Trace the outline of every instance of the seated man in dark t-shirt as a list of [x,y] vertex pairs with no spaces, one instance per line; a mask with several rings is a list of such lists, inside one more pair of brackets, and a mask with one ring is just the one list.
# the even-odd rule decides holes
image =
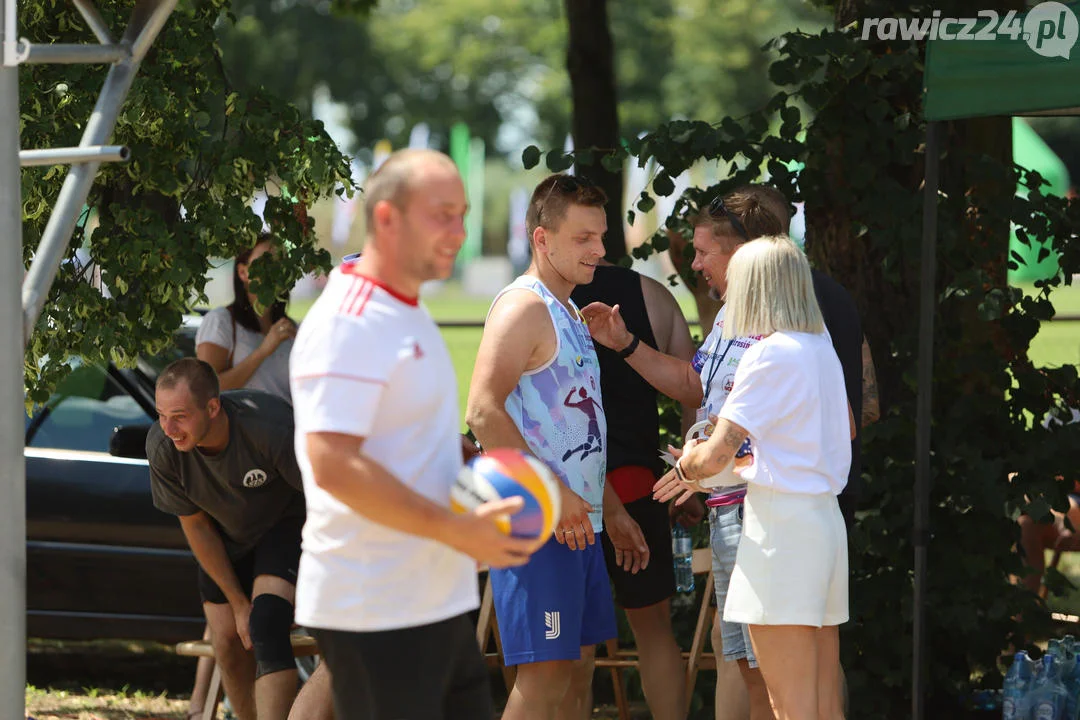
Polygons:
[[[155,399],[159,422],[151,427],[146,444],[154,506],[179,517],[180,524],[199,566],[199,588],[223,682],[235,714],[242,720],[285,720],[296,695],[297,675],[290,639],[295,589],[305,511],[300,472],[295,459],[292,410],[284,400],[263,392],[242,390],[220,394],[217,376],[210,364],[187,357],[168,366],[158,378]],[[328,692],[323,704],[328,711],[330,700]],[[310,686],[326,689],[321,681]]]

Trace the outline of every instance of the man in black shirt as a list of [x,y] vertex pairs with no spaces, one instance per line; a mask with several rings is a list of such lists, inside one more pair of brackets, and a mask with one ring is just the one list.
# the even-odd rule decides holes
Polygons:
[[812,276],[815,293],[834,348],[842,365],[847,396],[852,409],[862,420],[856,423],[856,434],[851,447],[852,458],[847,484],[838,499],[847,528],[851,529],[862,486],[861,467],[861,446],[862,428],[878,419],[879,413],[875,372],[869,348],[861,328],[861,320],[854,300],[843,286],[821,271],[813,268]]
[[[305,512],[300,475],[294,453],[292,412],[285,400],[257,391],[235,391],[220,395],[217,376],[209,364],[191,357],[170,364],[158,378],[155,397],[159,421],[149,431],[146,444],[154,506],[177,517],[199,565],[199,588],[225,690],[239,720],[285,720],[296,694],[297,676],[290,639],[301,533]],[[326,687],[322,681],[311,687]]]
[[[607,419],[607,479],[632,518],[639,524],[650,551],[650,564],[633,574],[616,563],[614,549],[605,532],[601,539],[608,571],[615,591],[615,599],[625,611],[639,651],[642,686],[653,717],[662,720],[685,717],[685,689],[683,660],[672,630],[670,598],[676,593],[668,507],[652,500],[652,486],[666,469],[658,455],[660,440],[656,390],[612,350],[595,343],[601,376],[601,392]],[[687,324],[675,297],[660,283],[629,269],[603,263],[597,266],[592,283],[576,287],[571,296],[580,308],[596,301],[618,306],[628,329],[642,342],[662,352],[689,361],[695,350]],[[684,409],[684,417],[693,418],[693,408]]]

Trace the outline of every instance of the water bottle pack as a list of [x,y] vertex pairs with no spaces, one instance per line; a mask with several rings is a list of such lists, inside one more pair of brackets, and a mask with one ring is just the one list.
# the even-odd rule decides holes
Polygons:
[[1046,651],[1040,661],[1033,661],[1025,651],[1019,651],[1005,677],[1002,698],[1003,720],[1077,720],[1080,715],[1080,664],[1077,660],[1080,646],[1071,635],[1060,640],[1054,639],[1050,640]]

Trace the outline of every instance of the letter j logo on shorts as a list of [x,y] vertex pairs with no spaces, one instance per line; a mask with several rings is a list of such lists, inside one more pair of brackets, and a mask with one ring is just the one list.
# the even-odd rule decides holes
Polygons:
[[554,640],[560,637],[561,632],[560,621],[560,611],[544,612],[545,628],[545,640]]

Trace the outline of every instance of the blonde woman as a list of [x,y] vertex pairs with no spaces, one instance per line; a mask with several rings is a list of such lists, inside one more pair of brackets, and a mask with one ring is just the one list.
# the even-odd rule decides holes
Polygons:
[[734,473],[723,473],[734,482],[748,482],[743,529],[724,611],[724,621],[746,623],[777,720],[836,720],[842,717],[838,625],[848,620],[848,570],[846,530],[837,499],[847,480],[855,424],[847,400],[841,366],[826,330],[814,292],[809,265],[801,250],[787,237],[773,236],[747,242],[734,253],[727,271],[725,338],[760,335],[763,339],[747,351],[735,372],[734,387],[719,412],[715,429],[707,440],[687,442],[674,469],[657,483],[654,496],[659,501],[703,491],[699,481],[719,474],[732,463],[748,438],[753,448],[753,462]]

